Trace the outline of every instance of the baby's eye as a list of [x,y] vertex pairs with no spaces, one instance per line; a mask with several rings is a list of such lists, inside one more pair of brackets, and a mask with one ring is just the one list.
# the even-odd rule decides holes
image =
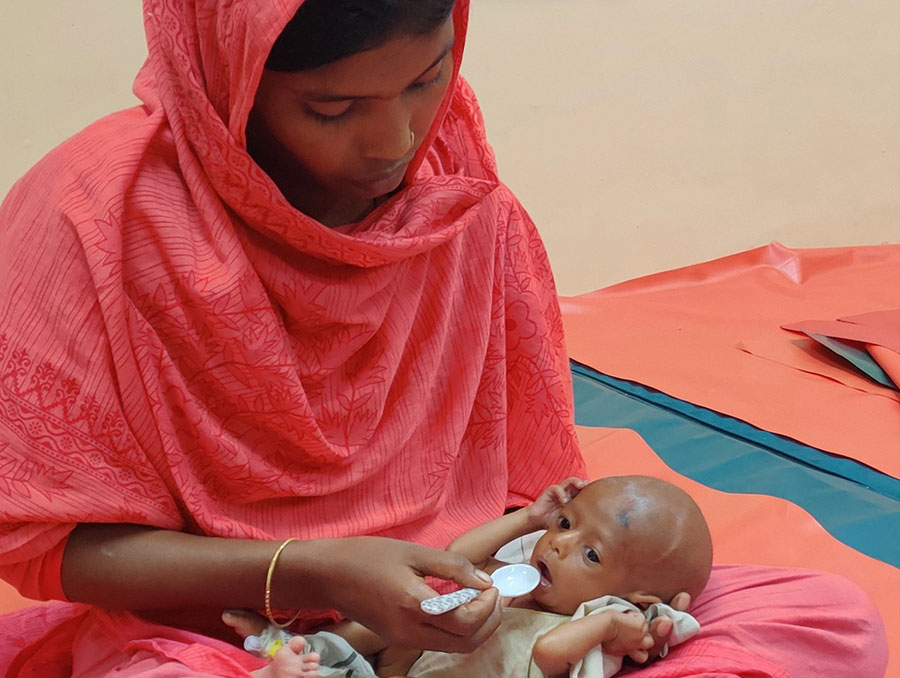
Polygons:
[[569,519],[564,516],[560,516],[558,520],[558,525],[561,529],[566,530],[570,529],[571,525]]
[[594,549],[588,548],[585,552],[587,559],[593,562],[598,563],[600,562],[600,558],[598,553]]

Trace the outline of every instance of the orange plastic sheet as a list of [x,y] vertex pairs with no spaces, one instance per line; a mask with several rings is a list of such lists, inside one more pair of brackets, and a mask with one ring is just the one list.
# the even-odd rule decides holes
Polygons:
[[664,464],[636,432],[631,430],[579,427],[579,435],[590,478],[618,475],[643,474],[662,478],[682,488],[697,501],[708,521],[714,542],[714,561],[719,564],[736,563],[807,568],[841,575],[856,582],[868,595],[881,613],[890,647],[890,661],[886,676],[900,676],[900,570],[860,553],[831,537],[812,516],[792,503],[778,498],[760,495],[726,493],[703,486],[677,473]]
[[21,597],[13,587],[4,581],[0,581],[0,614],[4,614],[10,612],[26,607],[30,605],[39,604],[34,601]]
[[872,313],[900,307],[900,246],[889,246],[794,250],[774,244],[717,260],[636,279],[592,293],[561,299],[569,352],[574,359],[612,376],[637,382],[684,400],[744,420],[762,429],[781,434],[827,452],[853,458],[894,477],[900,477],[900,406],[895,391],[855,381],[854,368],[835,362],[815,365],[796,343],[798,335],[780,326],[812,318],[837,318]]

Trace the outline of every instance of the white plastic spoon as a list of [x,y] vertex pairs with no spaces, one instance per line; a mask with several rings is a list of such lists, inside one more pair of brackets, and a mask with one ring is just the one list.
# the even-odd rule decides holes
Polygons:
[[[513,564],[503,566],[494,571],[491,577],[493,584],[499,591],[501,596],[508,597],[517,597],[530,592],[536,588],[540,581],[540,573],[537,568],[526,564]],[[421,609],[428,614],[439,615],[454,609],[470,601],[479,595],[482,591],[472,588],[465,588],[454,592],[424,600],[420,605]]]

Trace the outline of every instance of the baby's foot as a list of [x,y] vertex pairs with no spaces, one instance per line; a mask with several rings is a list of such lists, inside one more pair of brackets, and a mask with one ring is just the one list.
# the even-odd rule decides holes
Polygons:
[[306,642],[304,638],[298,635],[291,638],[289,642],[278,651],[269,665],[250,674],[256,678],[319,678],[319,653],[303,653],[306,647]]

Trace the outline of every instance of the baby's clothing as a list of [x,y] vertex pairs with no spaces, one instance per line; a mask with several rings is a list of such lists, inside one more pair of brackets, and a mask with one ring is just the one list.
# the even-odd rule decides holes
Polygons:
[[[335,634],[325,631],[303,636],[307,643],[304,653],[317,652],[320,656],[320,664],[319,675],[323,678],[337,677],[354,678],[371,678],[375,676],[374,669],[364,657],[354,650],[346,640]],[[270,624],[259,636],[249,636],[244,639],[244,649],[264,658],[271,659],[294,635]]]
[[[538,638],[563,623],[608,610],[632,610],[643,614],[648,622],[663,613],[674,621],[668,644],[660,656],[665,656],[669,647],[680,644],[700,631],[699,623],[689,614],[677,611],[664,604],[654,604],[644,611],[624,599],[606,595],[581,604],[572,617],[536,610],[520,608],[504,608],[499,629],[489,639],[472,653],[462,654],[425,651],[408,672],[409,678],[471,678],[476,676],[514,678],[543,678],[543,674],[531,658],[532,648]],[[324,632],[306,636],[310,649],[322,655],[321,676],[345,676],[355,678],[368,678],[375,675],[371,665],[338,636]],[[599,644],[570,670],[570,678],[609,678],[621,669],[623,658],[603,653]],[[535,544],[546,530],[541,530],[517,538],[500,549],[495,556],[506,563],[528,563]],[[349,657],[351,652],[358,659],[343,664]],[[317,636],[325,637],[314,641]]]
[[[470,654],[456,654],[425,651],[409,672],[411,678],[469,678],[473,676],[502,676],[510,678],[542,678],[543,674],[531,658],[532,648],[538,638],[563,623],[610,610],[624,611],[633,610],[643,614],[649,621],[663,613],[669,616],[674,623],[668,646],[676,645],[699,632],[699,623],[688,614],[676,611],[666,605],[656,604],[643,611],[625,600],[611,596],[604,596],[581,604],[572,617],[536,610],[517,608],[505,608],[499,630],[480,647]],[[605,654],[599,644],[570,670],[570,678],[609,678],[621,669],[623,657]]]
[[568,620],[566,616],[536,610],[517,608],[505,608],[502,612],[502,620],[499,628],[488,640],[473,652],[468,654],[445,653],[426,650],[407,674],[412,678],[472,678],[476,677],[543,678],[543,674],[534,663],[531,657],[533,645],[539,637]]
[[[656,604],[644,611],[624,600],[610,595],[581,604],[572,617],[538,610],[519,608],[504,608],[500,627],[484,644],[471,653],[462,654],[425,651],[408,672],[410,678],[470,678],[474,676],[494,676],[508,678],[543,678],[543,674],[532,659],[532,648],[539,637],[566,622],[610,610],[624,611],[631,610],[641,613],[650,621],[661,613],[668,615],[674,623],[668,646],[677,645],[698,632],[699,624],[689,614],[676,611],[666,605]],[[370,664],[343,639],[331,633],[322,632],[305,636],[308,650],[320,653],[320,675],[324,677],[370,678],[376,674]],[[599,644],[571,669],[569,678],[609,678],[620,670],[623,658],[604,653]],[[290,638],[290,634],[270,626],[260,637],[252,636],[245,639],[245,648],[263,656],[271,657]]]

